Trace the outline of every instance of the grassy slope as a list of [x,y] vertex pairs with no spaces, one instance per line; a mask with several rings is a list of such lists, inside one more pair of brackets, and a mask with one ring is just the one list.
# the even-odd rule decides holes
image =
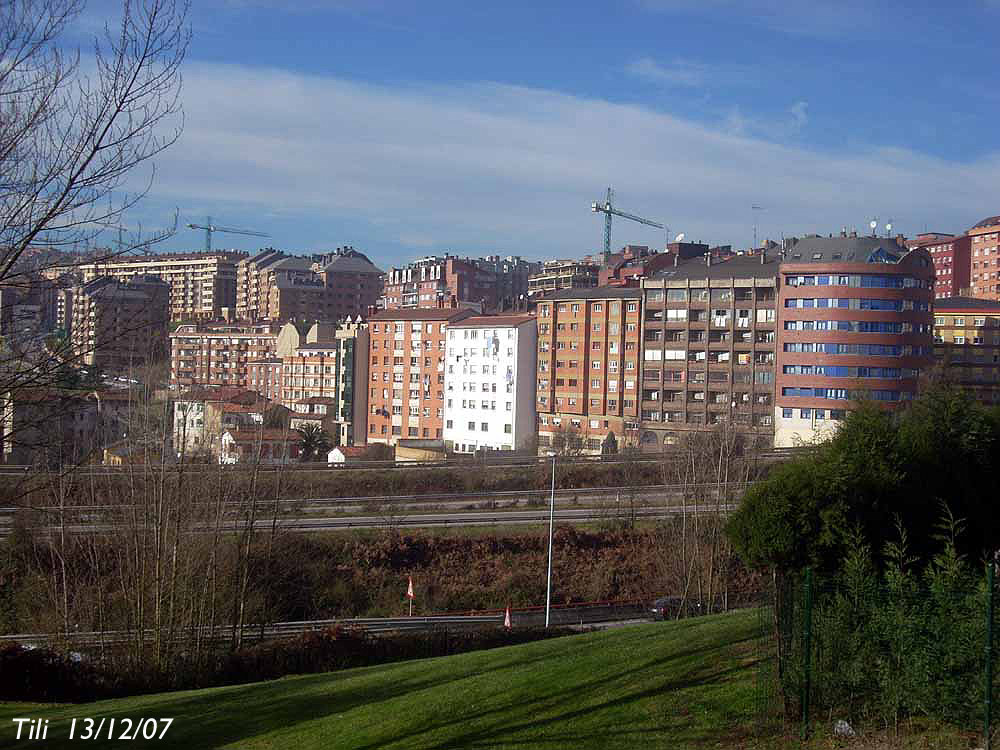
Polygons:
[[[34,707],[0,704],[0,747],[12,742],[12,715],[51,718],[47,748],[66,746],[69,716],[176,717],[165,741],[147,744],[154,747],[217,748],[435,748],[442,747],[594,748],[732,746],[751,716],[754,670],[750,668],[756,619],[753,612],[631,627],[482,652],[232,687],[148,696],[78,706]],[[85,744],[93,749],[108,745],[91,741]],[[11,747],[30,747],[24,741]]]

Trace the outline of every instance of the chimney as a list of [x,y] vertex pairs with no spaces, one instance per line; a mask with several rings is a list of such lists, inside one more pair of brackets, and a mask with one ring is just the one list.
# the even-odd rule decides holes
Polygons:
[[857,232],[856,230],[852,230],[849,235],[850,238],[857,238]]
[[846,238],[847,236],[847,230],[846,226],[843,226],[840,232],[840,237],[842,238]]
[[706,260],[706,264],[709,268],[712,264],[712,260],[711,253],[707,253],[705,254]]
[[767,261],[767,252],[765,248],[761,253],[761,265],[765,265]]

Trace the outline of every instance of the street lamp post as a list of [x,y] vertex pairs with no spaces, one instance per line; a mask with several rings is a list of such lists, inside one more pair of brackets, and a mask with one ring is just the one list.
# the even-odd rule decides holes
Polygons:
[[545,627],[548,628],[550,624],[551,591],[552,577],[553,542],[554,513],[556,452],[550,454],[552,457],[552,476],[551,485],[548,554],[547,585],[546,596]]

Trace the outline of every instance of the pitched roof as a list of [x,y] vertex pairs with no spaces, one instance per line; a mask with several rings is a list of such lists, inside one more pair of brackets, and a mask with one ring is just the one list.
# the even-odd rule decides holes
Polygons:
[[534,316],[528,315],[485,315],[470,317],[453,324],[457,327],[461,328],[470,327],[515,327],[526,323],[530,323],[536,320]]
[[301,439],[301,435],[297,432],[291,429],[287,430],[279,428],[250,428],[246,429],[238,429],[226,430],[224,434],[229,434],[235,442],[242,444],[254,444],[258,442],[295,442]]
[[559,290],[538,299],[538,303],[554,300],[560,301],[585,299],[590,300],[615,299],[640,299],[643,293],[639,288],[613,287],[607,286],[605,287],[591,287]]
[[364,254],[353,250],[349,250],[335,255],[332,260],[323,267],[323,272],[331,272],[384,274],[384,272],[373,264]]
[[899,246],[893,238],[863,236],[855,237],[827,237],[811,236],[801,238],[787,249],[784,260],[787,263],[864,263],[872,262],[868,259],[880,251],[882,256],[889,262],[898,262],[908,250]]
[[339,402],[337,399],[332,397],[312,396],[296,400],[295,403],[300,404],[307,404],[335,405]]
[[974,226],[973,229],[984,228],[996,226],[1000,226],[1000,215],[985,218]]
[[948,298],[936,299],[933,304],[935,312],[942,312],[954,310],[961,311],[979,311],[993,313],[1000,313],[1000,302],[996,301],[965,297],[950,297]]
[[414,309],[399,309],[379,310],[368,319],[375,322],[384,321],[444,321],[453,322],[470,317],[474,314],[471,310],[451,308],[418,308]]

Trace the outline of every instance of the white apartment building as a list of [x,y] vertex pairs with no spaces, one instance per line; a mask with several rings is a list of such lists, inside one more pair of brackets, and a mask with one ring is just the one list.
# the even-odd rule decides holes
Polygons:
[[443,436],[445,444],[457,452],[471,453],[477,450],[514,450],[527,447],[536,435],[535,383],[537,332],[534,316],[471,316],[448,326],[446,350],[444,427]]

